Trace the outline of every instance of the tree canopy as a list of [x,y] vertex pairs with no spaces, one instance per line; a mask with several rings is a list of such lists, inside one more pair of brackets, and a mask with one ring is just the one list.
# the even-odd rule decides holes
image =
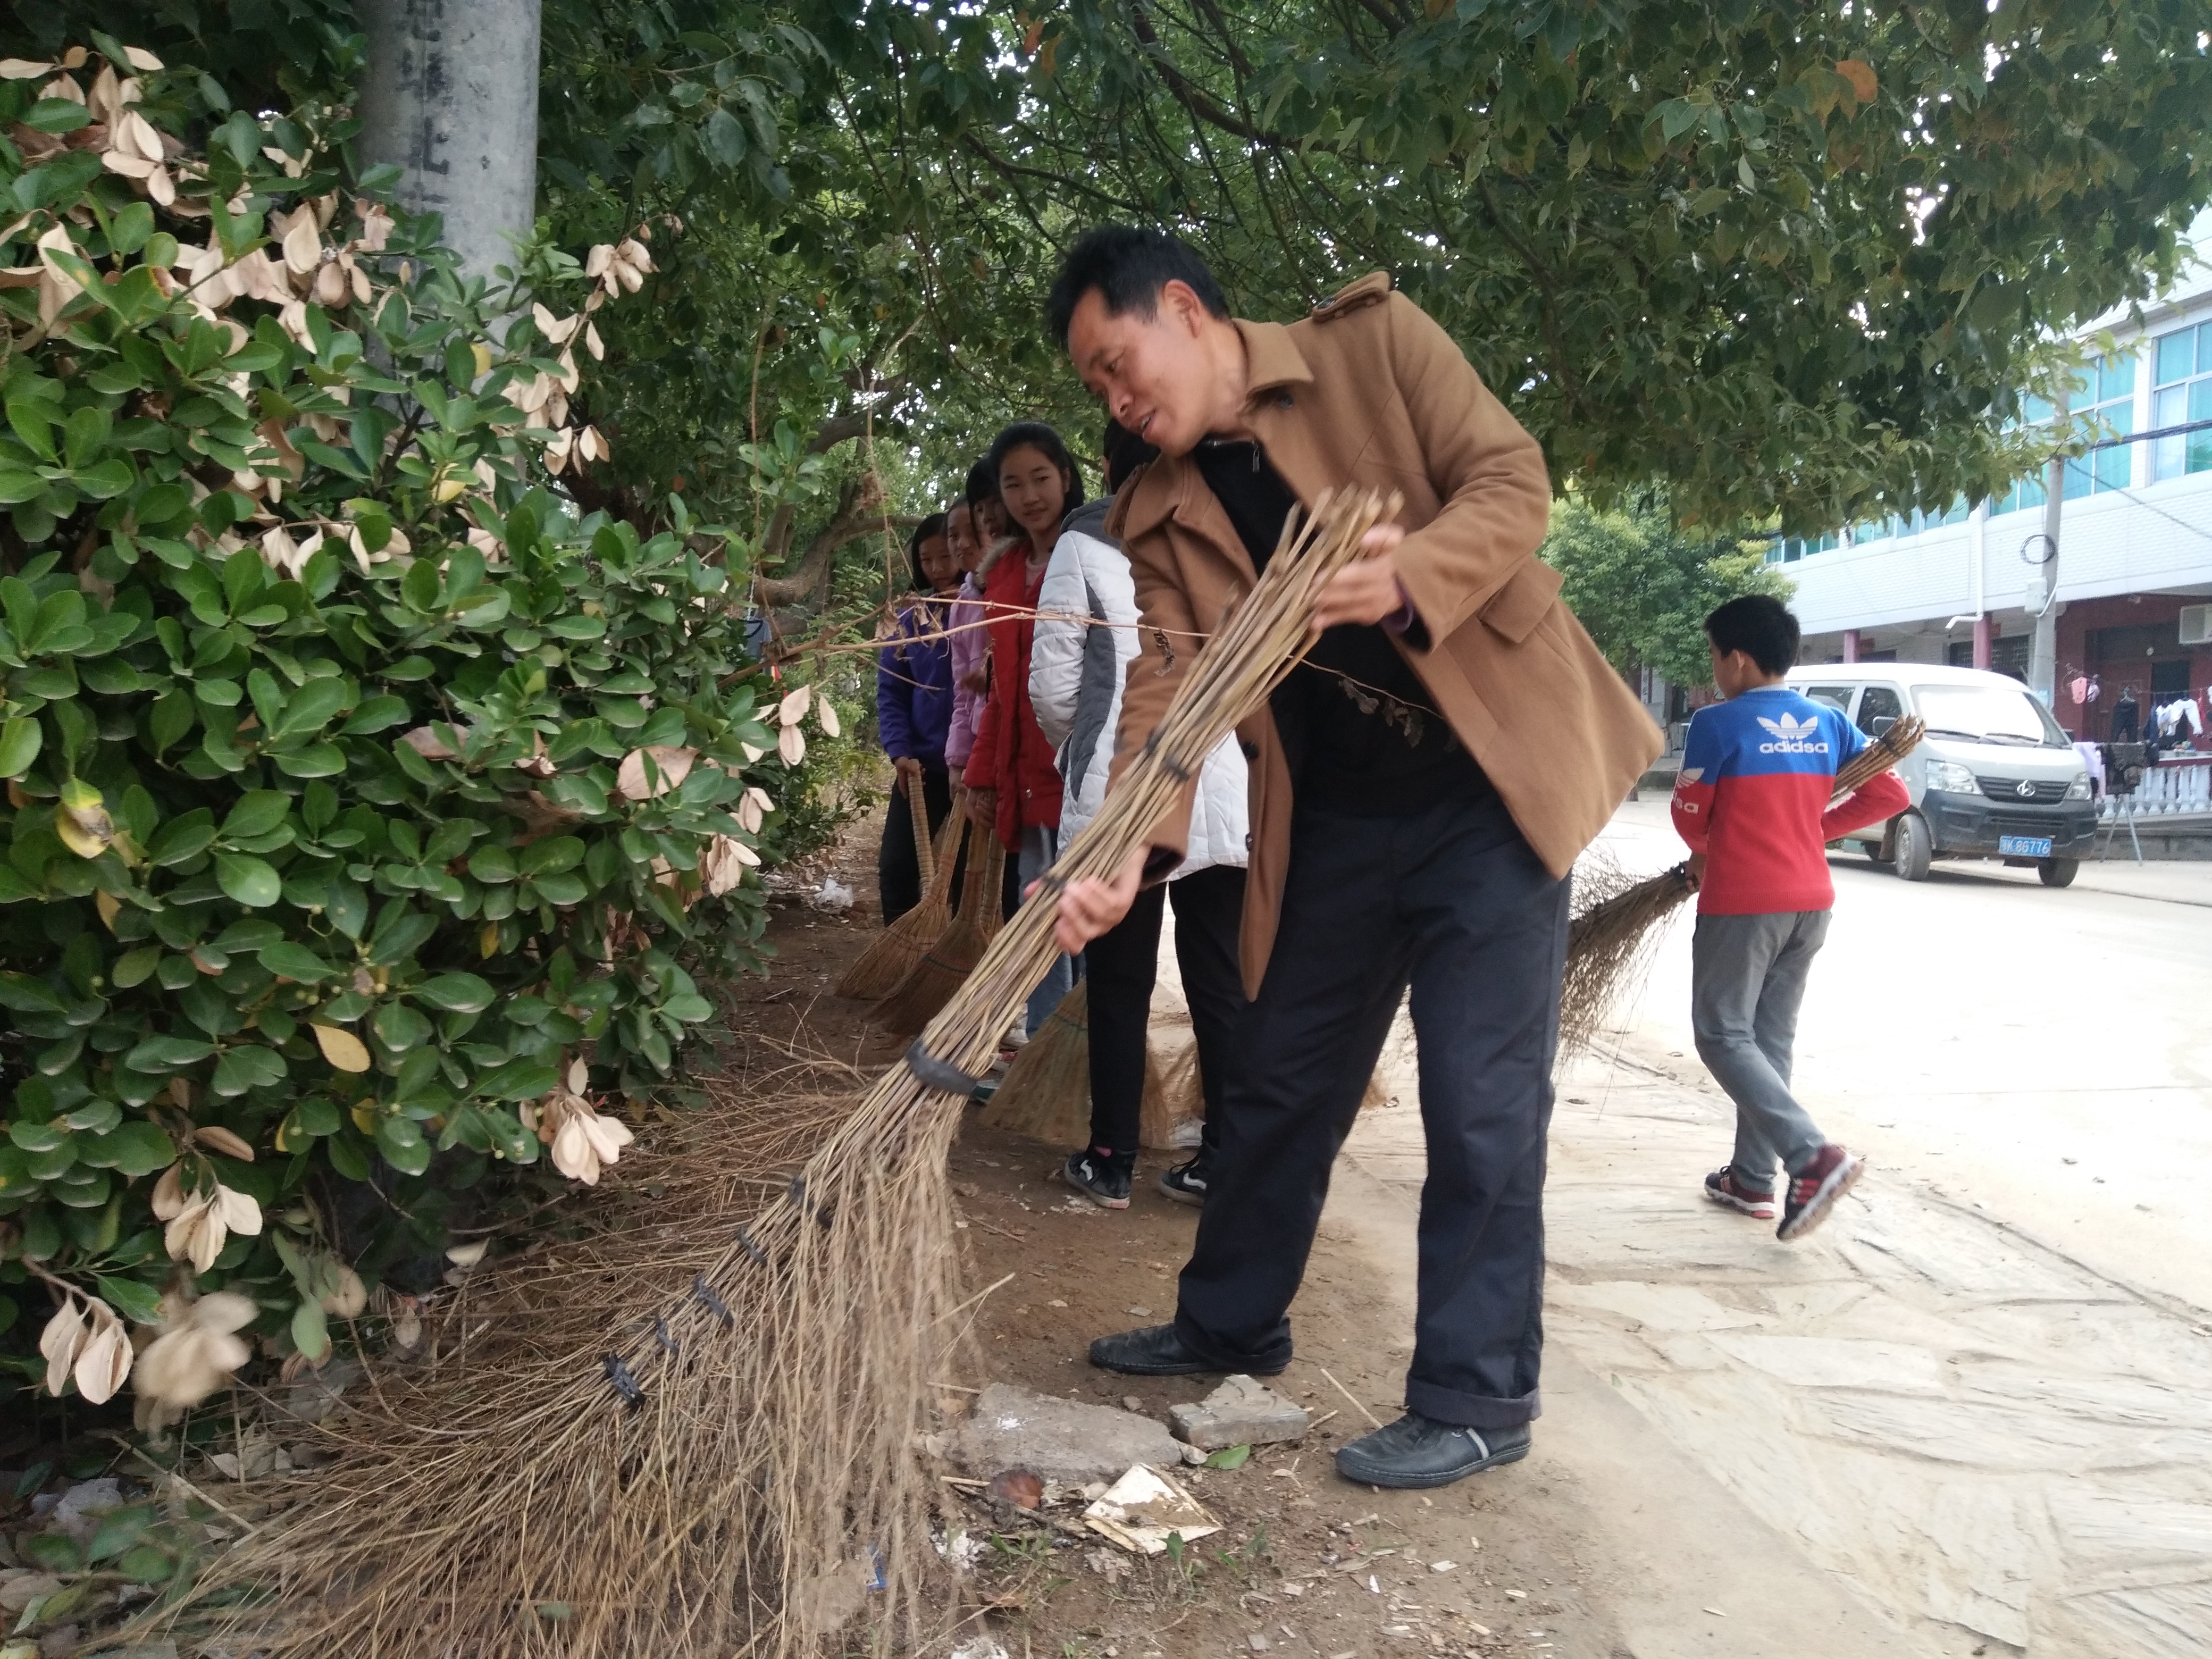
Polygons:
[[1704,618],[1726,600],[1750,592],[1789,598],[1788,584],[1765,567],[1762,545],[1730,536],[1700,536],[1682,531],[1662,500],[1649,495],[1602,512],[1575,493],[1556,502],[1542,556],[1562,574],[1563,596],[1611,663],[1623,674],[1647,666],[1679,686],[1706,686],[1712,679],[1702,628]]
[[[1287,317],[1366,269],[1383,268],[1446,325],[1546,448],[1557,476],[1603,501],[1660,479],[1686,521],[1825,527],[1875,512],[1996,492],[2033,457],[2008,422],[2066,355],[2066,326],[2148,294],[2178,267],[2180,233],[2212,195],[2204,0],[1955,0],[1911,8],[1633,0],[1069,0],[1055,8],[846,0],[545,0],[539,194],[550,234],[574,245],[653,221],[659,274],[584,395],[617,447],[588,483],[642,514],[680,477],[718,512],[758,487],[762,409],[791,419],[781,464],[871,429],[945,481],[1006,417],[1039,413],[1087,432],[1097,419],[1042,333],[1040,301],[1059,245],[1100,219],[1159,221],[1198,241],[1248,314]],[[357,34],[345,0],[175,0],[152,12],[114,0],[69,0],[17,15],[8,33],[34,47],[94,21],[256,80],[343,92],[357,70]],[[824,471],[818,517],[835,517],[850,462]]]

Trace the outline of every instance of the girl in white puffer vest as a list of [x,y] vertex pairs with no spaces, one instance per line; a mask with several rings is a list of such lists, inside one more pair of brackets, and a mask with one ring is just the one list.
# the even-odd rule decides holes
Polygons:
[[[1141,890],[1126,919],[1085,951],[1092,1113],[1091,1146],[1069,1156],[1059,1177],[1106,1208],[1126,1208],[1134,1170],[1144,1079],[1146,1032],[1165,901],[1175,904],[1176,957],[1191,1014],[1207,1118],[1205,1141],[1195,1156],[1162,1174],[1159,1189],[1179,1202],[1202,1204],[1231,1030],[1245,1005],[1237,954],[1248,848],[1247,763],[1233,733],[1208,757],[1200,774],[1186,858],[1166,883]],[[1039,589],[1029,691],[1039,727],[1056,749],[1064,787],[1060,836],[1063,847],[1097,815],[1113,760],[1126,672],[1138,654],[1138,611],[1128,562],[1103,527],[1111,496],[1076,509],[1065,523]],[[1117,426],[1109,426],[1106,447],[1109,490],[1149,454]]]

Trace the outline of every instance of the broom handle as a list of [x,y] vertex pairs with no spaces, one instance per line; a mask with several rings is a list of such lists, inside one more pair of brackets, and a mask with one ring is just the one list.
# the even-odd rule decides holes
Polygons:
[[987,845],[982,882],[978,890],[978,899],[974,918],[987,943],[1003,925],[1001,905],[1006,851],[994,830],[984,831]]
[[[961,826],[966,822],[966,793],[963,787],[954,786],[947,823],[934,839],[938,843],[934,869],[927,896],[934,897],[948,894],[957,861],[962,841]],[[918,848],[932,845],[930,841],[917,842]],[[918,823],[917,831],[923,827]]]
[[971,818],[965,826],[963,837],[968,848],[967,875],[961,902],[960,918],[979,924],[984,914],[985,894],[994,895],[1003,881],[1003,850],[994,832],[975,823]]
[[[932,844],[924,781],[918,773],[914,778],[908,780],[904,793],[908,799],[911,816],[913,838],[918,860],[926,856]],[[924,895],[925,899],[937,886],[933,870],[931,882]]]
[[1907,717],[1870,742],[1864,750],[1838,773],[1832,794],[1832,801],[1854,792],[1905,758],[1917,744],[1924,732],[1924,723],[1917,717]]

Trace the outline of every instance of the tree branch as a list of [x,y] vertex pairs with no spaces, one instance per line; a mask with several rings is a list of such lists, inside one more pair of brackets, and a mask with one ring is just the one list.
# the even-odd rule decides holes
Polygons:
[[[880,531],[885,521],[882,485],[876,474],[871,470],[846,483],[830,521],[811,537],[805,551],[793,568],[778,576],[757,575],[755,581],[755,603],[769,609],[817,603],[826,595],[837,550],[872,531]],[[778,508],[778,519],[785,520],[789,508]]]

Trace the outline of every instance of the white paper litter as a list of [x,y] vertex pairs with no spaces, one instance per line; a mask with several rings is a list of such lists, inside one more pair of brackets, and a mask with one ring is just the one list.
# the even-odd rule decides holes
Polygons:
[[1189,1542],[1222,1530],[1220,1523],[1182,1486],[1148,1465],[1134,1465],[1084,1511],[1085,1524],[1121,1548],[1150,1556],[1164,1553],[1171,1533]]

